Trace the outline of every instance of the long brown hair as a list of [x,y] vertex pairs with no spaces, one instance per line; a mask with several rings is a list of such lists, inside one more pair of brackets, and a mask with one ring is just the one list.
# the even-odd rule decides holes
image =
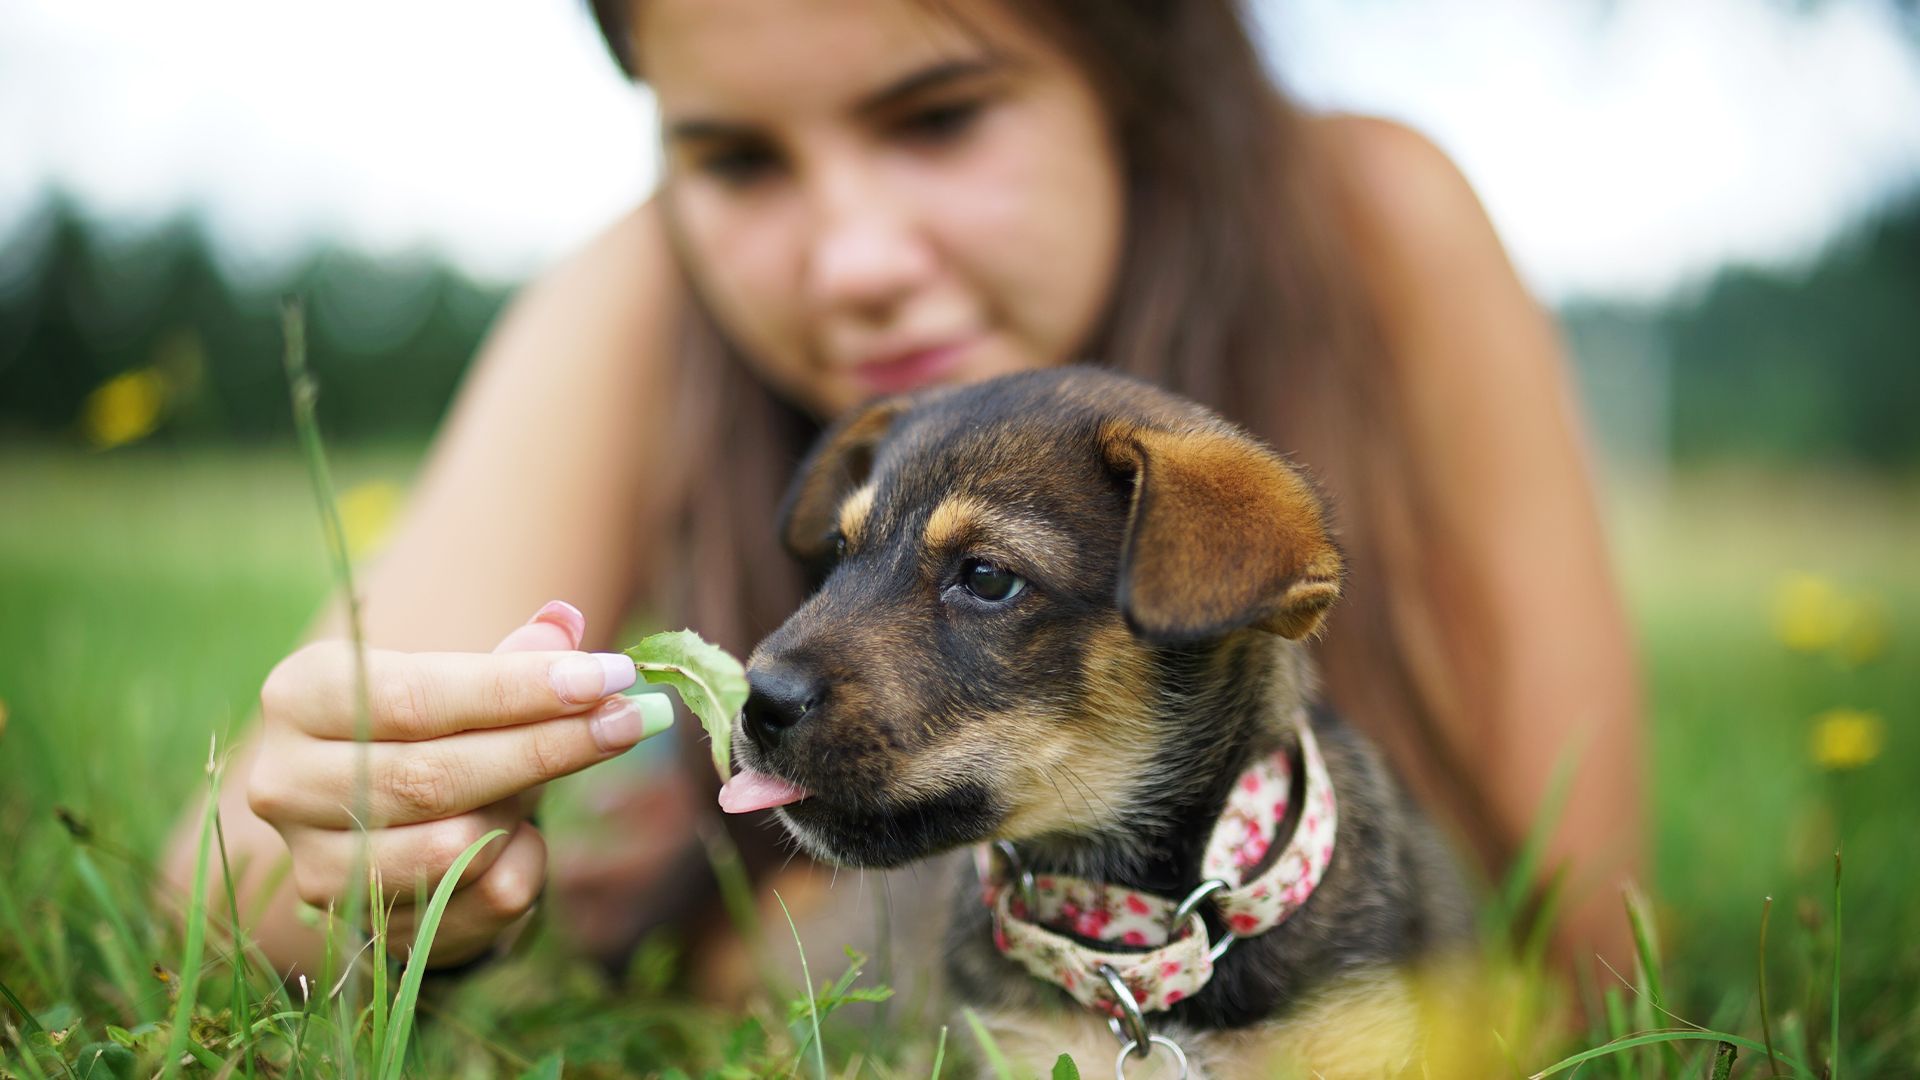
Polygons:
[[[1024,0],[1007,6],[1073,58],[1091,81],[1116,126],[1126,182],[1126,230],[1122,261],[1103,316],[1078,356],[1145,378],[1206,404],[1293,456],[1330,491],[1349,570],[1348,591],[1319,647],[1330,695],[1348,716],[1383,743],[1426,801],[1441,805],[1489,863],[1502,861],[1489,810],[1433,721],[1450,684],[1407,657],[1431,652],[1382,586],[1388,566],[1417,574],[1425,561],[1414,538],[1426,516],[1409,481],[1408,448],[1396,434],[1394,386],[1368,298],[1339,222],[1336,183],[1307,116],[1274,87],[1234,0]],[[663,596],[703,632],[742,653],[781,622],[802,599],[802,580],[778,546],[771,516],[787,477],[820,427],[815,420],[765,389],[690,288],[680,331],[687,461],[706,462],[683,503],[680,595]],[[627,0],[591,0],[615,59],[636,78]]]

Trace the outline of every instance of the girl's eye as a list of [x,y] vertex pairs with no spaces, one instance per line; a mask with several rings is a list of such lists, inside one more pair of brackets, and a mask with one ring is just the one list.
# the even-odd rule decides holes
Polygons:
[[908,115],[898,126],[899,133],[909,138],[932,142],[944,141],[962,134],[978,116],[982,108],[982,103],[973,99],[933,106]]
[[962,565],[961,580],[964,587],[978,599],[992,603],[1004,603],[1021,593],[1028,583],[1022,577],[994,564],[978,559],[969,559]]
[[731,186],[746,186],[772,173],[779,163],[776,155],[767,147],[750,144],[740,144],[705,155],[698,162],[699,169],[706,174]]

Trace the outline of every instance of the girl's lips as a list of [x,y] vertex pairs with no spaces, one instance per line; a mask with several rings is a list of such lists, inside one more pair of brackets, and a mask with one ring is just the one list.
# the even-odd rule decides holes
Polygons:
[[961,357],[972,342],[970,338],[907,353],[879,361],[860,364],[852,368],[852,375],[870,395],[879,395],[902,393],[940,382],[956,368]]

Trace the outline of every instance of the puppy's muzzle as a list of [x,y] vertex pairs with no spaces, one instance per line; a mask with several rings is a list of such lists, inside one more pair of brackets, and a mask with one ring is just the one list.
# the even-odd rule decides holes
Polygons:
[[743,709],[743,722],[749,737],[761,747],[770,750],[777,746],[784,733],[805,720],[825,702],[827,687],[823,679],[789,663],[773,663],[750,671],[748,676],[750,695]]

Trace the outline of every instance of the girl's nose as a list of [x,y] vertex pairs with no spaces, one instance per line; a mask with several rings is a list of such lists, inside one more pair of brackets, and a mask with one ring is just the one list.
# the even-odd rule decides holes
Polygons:
[[868,319],[883,318],[927,281],[934,268],[934,259],[913,214],[904,201],[871,176],[843,171],[822,178],[816,197],[815,225],[808,265],[809,292],[824,314],[854,314]]

